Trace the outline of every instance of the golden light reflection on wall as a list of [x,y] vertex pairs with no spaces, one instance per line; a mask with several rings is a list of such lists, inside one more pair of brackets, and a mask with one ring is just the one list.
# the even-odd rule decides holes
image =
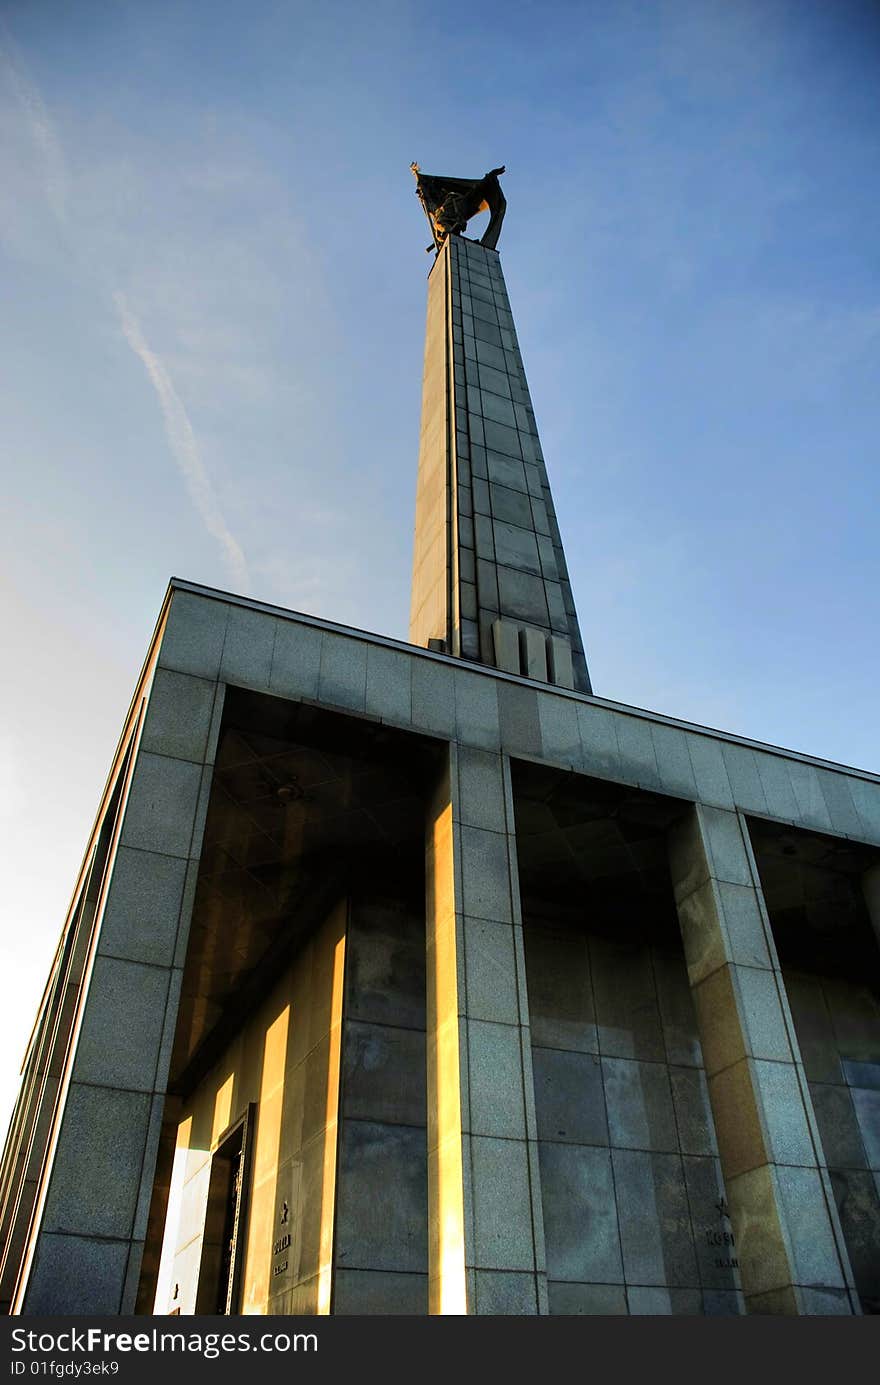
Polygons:
[[318,1282],[317,1311],[319,1315],[329,1315],[331,1306],[334,1214],[335,1204],[339,1098],[345,950],[345,934],[337,939],[334,949],[330,1005],[330,1039],[328,1061],[322,1190],[320,1245],[320,1261]]
[[211,1142],[212,1147],[231,1123],[232,1115],[232,1103],[235,1075],[232,1071],[216,1092],[212,1125]]
[[153,1313],[166,1314],[173,1305],[174,1264],[178,1243],[183,1193],[190,1153],[193,1120],[191,1115],[181,1123],[178,1128],[169,1192],[166,1217],[166,1229],[162,1247]]
[[269,1291],[271,1268],[270,1250],[275,1217],[276,1190],[280,1145],[290,1005],[286,1004],[268,1028],[264,1039],[253,1170],[253,1186],[251,1191],[244,1299],[241,1310],[243,1314],[264,1313]]
[[427,1034],[429,1226],[429,1313],[460,1316],[467,1313],[467,1288],[465,1255],[464,1204],[457,965],[457,917],[455,905],[454,830],[449,789],[440,792],[429,819],[426,859],[427,895],[426,939],[427,951]]
[[[275,986],[246,1019],[221,1058],[189,1096],[178,1135],[177,1202],[169,1205],[163,1253],[167,1291],[180,1284],[175,1306],[184,1314],[195,1311],[210,1177],[211,1153],[226,1130],[240,1120],[250,1103],[257,1104],[242,1246],[244,1264],[238,1313],[330,1313],[347,904],[341,900],[278,977]],[[156,1296],[157,1311],[167,1312],[170,1304]]]

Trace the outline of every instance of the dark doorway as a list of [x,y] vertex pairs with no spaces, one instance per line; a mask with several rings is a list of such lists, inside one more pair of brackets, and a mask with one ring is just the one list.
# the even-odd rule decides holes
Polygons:
[[247,1115],[222,1138],[212,1157],[202,1254],[195,1312],[210,1315],[236,1315],[239,1311],[239,1289],[243,1264],[250,1147],[255,1107],[250,1106]]

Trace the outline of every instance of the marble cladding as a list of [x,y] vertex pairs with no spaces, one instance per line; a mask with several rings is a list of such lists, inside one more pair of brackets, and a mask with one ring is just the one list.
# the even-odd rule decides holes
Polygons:
[[445,638],[447,651],[490,664],[497,662],[492,627],[501,619],[545,642],[556,639],[552,661],[526,657],[521,672],[546,682],[549,674],[588,693],[590,685],[561,539],[498,254],[475,243],[452,236],[432,267],[429,288],[410,639],[425,646],[431,637]]
[[786,989],[803,1060],[809,1090],[840,1221],[864,1313],[880,1313],[880,994],[868,976],[862,980],[784,969]]
[[524,930],[550,1311],[556,1313],[738,1313],[743,1311],[733,1233],[728,1217],[705,1073],[683,955],[641,943],[616,941],[581,930],[534,921]]
[[673,823],[668,835],[669,863],[703,1052],[716,1131],[749,1313],[796,1313],[829,1311],[809,1306],[819,1290],[838,1305],[835,1311],[858,1311],[850,1265],[819,1145],[813,1112],[747,821],[743,814],[698,804]]
[[[591,689],[558,526],[525,373],[498,254],[466,239],[452,238],[447,245],[452,345],[451,411],[455,421],[455,459],[459,521],[457,541],[462,548],[473,548],[477,571],[473,619],[464,610],[468,593],[462,590],[460,613],[460,653],[494,663],[493,624],[500,618],[546,638],[563,638],[571,644],[574,685],[584,691]],[[522,671],[546,681],[548,670],[543,662],[529,663]]]
[[341,1122],[333,1302],[333,1314],[426,1314],[428,1302],[428,1244],[425,1013],[425,931],[423,914],[391,898],[384,902],[355,896],[349,917],[342,1044]]

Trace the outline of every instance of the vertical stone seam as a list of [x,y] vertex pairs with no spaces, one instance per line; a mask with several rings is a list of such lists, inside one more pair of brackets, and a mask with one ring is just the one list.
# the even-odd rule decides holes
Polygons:
[[[154,1090],[150,1094],[147,1109],[146,1132],[141,1154],[140,1167],[137,1184],[137,1195],[134,1201],[130,1234],[127,1239],[128,1251],[126,1258],[126,1270],[120,1290],[119,1306],[118,1311],[122,1312],[126,1306],[133,1312],[133,1305],[124,1305],[124,1298],[128,1285],[128,1269],[133,1247],[137,1243],[134,1236],[139,1208],[142,1201],[144,1177],[147,1153],[151,1141],[154,1102],[159,1098]],[[146,1224],[144,1230],[144,1247],[149,1226],[149,1215],[152,1196],[152,1191],[146,1211]],[[134,1286],[134,1299],[136,1303],[141,1278],[138,1274],[138,1284]],[[166,993],[166,999],[164,1015],[167,1015],[168,995],[170,991],[170,974],[169,977],[169,989]],[[161,1143],[161,1121],[158,1141]],[[155,1182],[155,1168],[152,1181]],[[164,1017],[162,1031],[164,1035]]]
[[[522,1012],[522,996],[528,1006],[527,975],[520,976],[520,960],[516,946],[515,931],[518,925],[522,933],[522,914],[516,848],[516,829],[510,757],[502,752],[500,759],[504,807],[508,885],[511,903],[511,936],[516,984],[520,1058],[520,1075],[524,1115],[530,1102],[535,1113],[534,1075],[529,1061],[531,1092],[527,1091],[525,1044],[529,1046],[529,1060],[531,1056],[531,1028],[529,1011]],[[535,1137],[533,1150],[526,1119],[525,1126],[525,1151],[529,1191],[532,1237],[533,1287],[538,1315],[547,1303],[547,1269],[537,1124],[535,1119]],[[539,1263],[539,1245],[543,1251],[543,1263]],[[523,967],[525,954],[523,942]]]
[[624,1250],[624,1241],[620,1213],[620,1199],[618,1195],[610,1123],[604,1077],[604,1067],[602,1047],[601,1028],[598,1018],[599,1013],[595,988],[593,960],[588,938],[585,938],[585,947],[587,955],[592,1012],[596,1019],[597,1054],[600,1068],[600,1084],[603,1108],[608,1136],[608,1155],[614,1204],[622,1282],[627,1308],[628,1316],[630,1311],[628,1292],[629,1285]]
[[[666,1026],[660,1008],[660,999],[655,962],[655,947],[650,945],[649,950],[652,977],[663,1039],[663,1045],[666,1058],[665,1064],[670,1103],[677,1142],[677,1153],[691,1230],[691,1239],[694,1251],[694,1261],[695,1273],[698,1280],[702,1307],[705,1288],[702,1282],[697,1250],[699,1228],[696,1221],[693,1205],[684,1166],[684,1155],[678,1111],[671,1082],[670,1069],[673,1065],[667,1044]],[[707,1084],[707,1103],[712,1124],[713,1137],[717,1149],[717,1137],[714,1126],[714,1118],[708,1098],[708,1082]],[[737,1268],[736,1275],[736,1291],[741,1292],[740,1276]],[[714,1164],[720,1169],[720,1158],[716,1155],[711,1155]],[[705,1067],[702,1066],[694,1071],[705,1073]],[[700,1050],[702,1059],[702,1044]]]

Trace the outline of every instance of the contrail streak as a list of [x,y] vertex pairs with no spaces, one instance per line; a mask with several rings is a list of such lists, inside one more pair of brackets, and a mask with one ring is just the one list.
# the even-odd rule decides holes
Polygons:
[[[242,548],[227,526],[203,459],[190,419],[161,358],[148,346],[137,318],[120,292],[114,292],[113,297],[124,335],[133,352],[139,357],[153,385],[163,416],[168,443],[185,482],[196,511],[210,534],[219,542],[229,571],[238,589],[243,591],[249,584],[247,565]],[[68,214],[69,175],[62,145],[38,88],[28,74],[5,25],[0,18],[0,76],[5,76],[20,107],[31,137],[42,158],[46,197],[54,218],[72,239],[76,233]]]
[[240,589],[246,588],[249,580],[247,566],[243,550],[227,526],[211,482],[203,462],[199,446],[187,412],[160,357],[151,350],[145,339],[139,322],[129,307],[122,292],[115,292],[114,299],[122,329],[128,344],[141,361],[155,390],[163,416],[168,443],[186,484],[193,503],[207,530],[220,544],[230,573]]

